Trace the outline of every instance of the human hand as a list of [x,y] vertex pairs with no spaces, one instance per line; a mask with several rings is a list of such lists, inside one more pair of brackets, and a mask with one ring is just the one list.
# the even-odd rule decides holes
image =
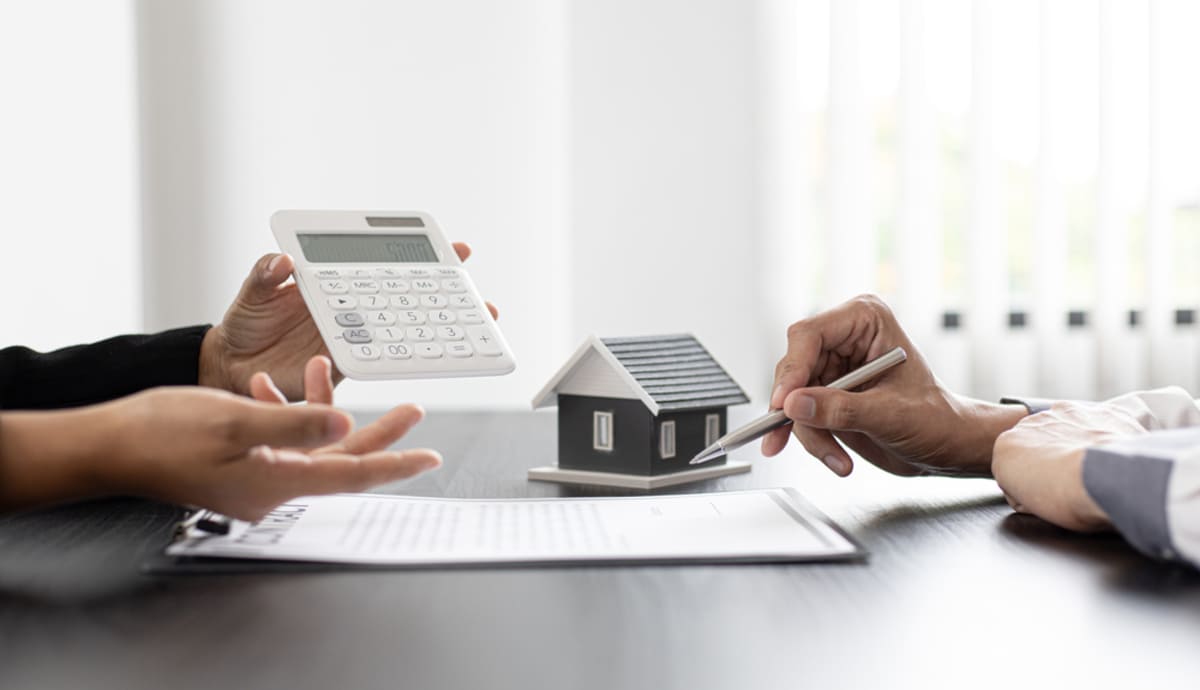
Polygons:
[[[996,437],[1026,415],[1023,407],[990,404],[960,396],[943,387],[885,303],[873,296],[862,296],[788,327],[788,352],[777,365],[770,409],[782,409],[793,422],[790,429],[806,450],[842,477],[852,472],[853,462],[839,441],[884,470],[898,475],[945,474],[988,476],[991,472],[991,451]],[[823,386],[900,345],[909,354],[906,362],[852,392],[830,389]],[[765,456],[777,455],[788,443],[789,428],[784,426],[763,437],[762,451]]]
[[[208,508],[238,519],[256,521],[279,504],[297,496],[361,490],[405,478],[440,465],[442,459],[435,451],[424,449],[395,451],[386,449],[423,418],[423,411],[416,405],[400,405],[372,424],[352,433],[353,420],[345,413],[320,402],[296,407],[283,405],[282,394],[268,403],[201,388],[159,388],[95,408],[104,414],[116,444],[109,454],[112,460],[107,483],[114,492],[129,493]],[[313,397],[332,395],[332,368],[326,358],[317,358],[306,368],[310,379],[325,378]]]
[[1018,512],[1033,514],[1061,527],[1078,531],[1096,531],[1111,527],[1108,517],[1087,492],[1083,480],[1083,460],[1088,447],[1147,432],[1132,413],[1115,405],[1086,403],[1056,403],[1051,409],[1028,417],[997,438],[993,454],[993,472],[1010,505]]
[[[304,394],[303,379],[306,364],[313,355],[330,355],[295,283],[289,280],[294,268],[294,260],[287,254],[268,254],[258,260],[220,324],[207,331],[201,347],[199,385],[223,389],[240,394],[249,394],[250,376],[257,372],[267,372],[289,400],[301,400]],[[454,248],[461,261],[466,261],[472,252],[466,243],[454,243]],[[331,379],[335,384],[343,378],[334,368]],[[497,309],[490,303],[486,303],[494,318],[498,316]]]

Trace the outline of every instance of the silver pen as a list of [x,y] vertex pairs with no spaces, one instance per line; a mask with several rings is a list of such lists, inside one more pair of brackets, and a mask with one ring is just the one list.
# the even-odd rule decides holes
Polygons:
[[[692,459],[689,464],[694,465],[710,461],[765,435],[772,430],[792,422],[782,410],[774,410],[723,436]],[[905,350],[901,346],[896,348],[830,383],[827,387],[842,390],[853,389],[876,377],[892,367],[905,361],[907,357]]]

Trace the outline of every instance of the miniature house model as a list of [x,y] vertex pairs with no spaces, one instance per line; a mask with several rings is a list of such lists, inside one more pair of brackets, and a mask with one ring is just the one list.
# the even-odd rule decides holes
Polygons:
[[536,396],[533,408],[558,405],[558,466],[530,469],[529,478],[572,483],[596,484],[641,488],[654,488],[749,470],[749,464],[728,462],[722,457],[697,468],[688,461],[727,432],[727,406],[749,402],[746,394],[693,335],[672,335],[634,338],[589,338]]

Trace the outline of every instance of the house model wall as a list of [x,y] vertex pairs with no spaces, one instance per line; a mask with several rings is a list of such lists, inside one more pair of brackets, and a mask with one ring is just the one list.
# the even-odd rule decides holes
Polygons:
[[[688,461],[727,431],[727,406],[749,402],[747,395],[694,336],[687,334],[631,338],[589,338],[534,399],[534,408],[558,405],[558,468],[651,476],[691,470]],[[725,462],[724,457],[712,465]]]

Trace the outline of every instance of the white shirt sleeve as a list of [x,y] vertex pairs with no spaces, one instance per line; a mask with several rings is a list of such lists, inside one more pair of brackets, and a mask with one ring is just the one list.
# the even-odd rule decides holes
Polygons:
[[1187,561],[1200,568],[1200,406],[1184,389],[1174,387],[1127,394],[1105,402],[1130,412],[1151,433],[1089,448],[1084,458],[1084,483],[1089,494],[1109,516],[1117,530],[1138,549],[1156,558]]

